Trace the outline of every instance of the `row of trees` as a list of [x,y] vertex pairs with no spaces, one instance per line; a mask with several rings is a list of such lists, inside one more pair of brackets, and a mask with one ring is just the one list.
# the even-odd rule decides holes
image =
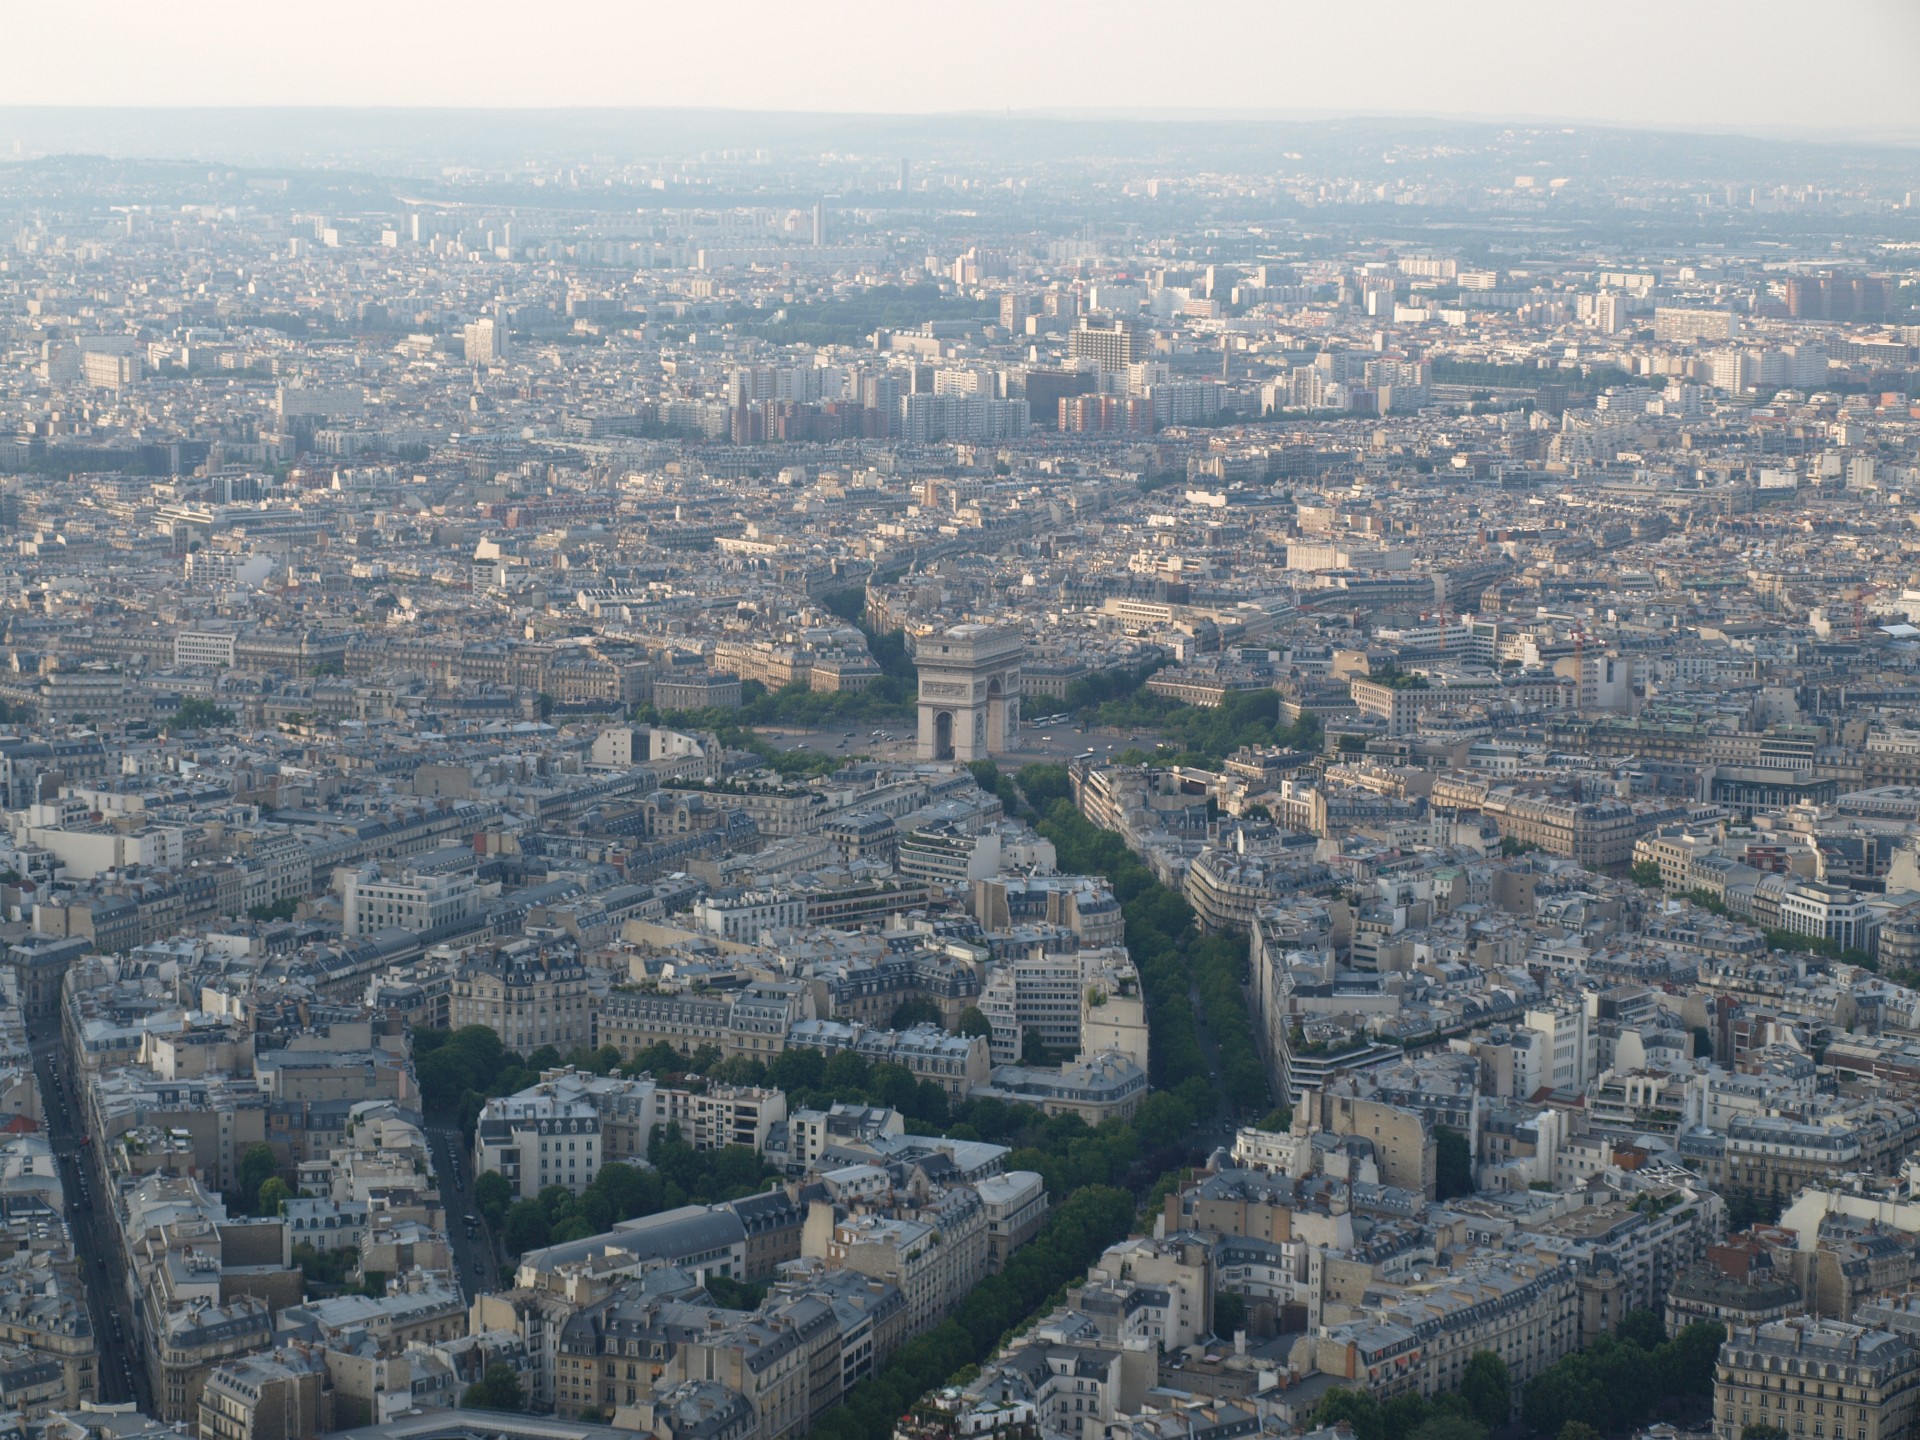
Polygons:
[[862,690],[815,691],[805,682],[796,682],[771,691],[754,680],[742,683],[742,706],[734,717],[737,722],[752,725],[819,726],[851,721],[903,724],[910,722],[916,714],[917,684],[910,664],[908,678],[886,675]]
[[1457,1391],[1427,1399],[1416,1392],[1400,1394],[1383,1403],[1369,1391],[1342,1387],[1328,1391],[1311,1417],[1316,1427],[1347,1423],[1358,1440],[1484,1440],[1489,1430],[1509,1424],[1512,1408],[1511,1381],[1505,1361],[1491,1352],[1481,1351],[1470,1358]]
[[[1130,956],[1141,977],[1149,1022],[1150,1078],[1161,1088],[1197,1087],[1185,1096],[1196,1114],[1210,1114],[1216,1084],[1239,1112],[1265,1112],[1270,1100],[1267,1072],[1256,1050],[1244,989],[1248,947],[1241,937],[1202,935],[1184,898],[1160,883],[1117,834],[1095,827],[1073,807],[1062,765],[1035,765],[1020,771],[1019,788],[1046,813],[1038,828],[1053,843],[1062,871],[1104,875],[1122,906]],[[1212,1074],[1202,1048],[1192,1002],[1197,993],[1218,1053],[1218,1076]]]
[[1179,762],[1217,769],[1224,758],[1243,746],[1276,746],[1309,751],[1318,749],[1323,738],[1320,723],[1309,714],[1291,723],[1280,718],[1280,697],[1270,689],[1228,694],[1218,707],[1193,706],[1142,690],[1095,706],[1083,712],[1088,724],[1134,730],[1151,730],[1161,737],[1161,748]]
[[[641,702],[633,708],[632,717],[636,723],[667,726],[689,732],[711,732],[727,749],[748,751],[756,755],[762,764],[784,778],[810,778],[829,774],[847,763],[848,758],[816,751],[783,749],[770,743],[757,732],[741,724],[741,712],[708,707],[693,711],[663,712],[649,702]],[[743,701],[748,687],[743,685]]]
[[714,731],[729,747],[750,749],[778,768],[803,764],[836,767],[842,761],[816,752],[781,751],[769,745],[749,728],[757,725],[818,726],[850,721],[903,724],[913,721],[918,692],[917,670],[900,632],[877,632],[864,621],[865,591],[856,588],[828,593],[821,598],[828,609],[860,630],[881,673],[879,680],[860,690],[816,691],[802,681],[771,690],[759,681],[743,681],[738,711],[705,710],[664,715],[647,705],[636,710],[636,719]]
[[[486,1026],[472,1025],[451,1031],[423,1027],[412,1032],[415,1067],[424,1109],[431,1114],[454,1117],[470,1141],[486,1099],[513,1094],[538,1082],[541,1071],[563,1063],[559,1050],[545,1045],[525,1058],[507,1050],[497,1033]],[[618,1062],[618,1051],[607,1050],[613,1064]]]
[[[429,1041],[428,1057],[454,1056],[458,1064],[435,1057],[419,1065],[430,1108],[445,1110],[448,1096],[458,1090],[457,1108],[470,1131],[481,1083],[492,1093],[508,1093],[533,1081],[539,1070],[567,1061],[605,1075],[617,1068],[697,1087],[710,1080],[779,1087],[793,1108],[823,1109],[838,1103],[896,1108],[917,1132],[1006,1144],[1015,1151],[1011,1164],[1039,1172],[1056,1194],[1080,1184],[1134,1184],[1184,1160],[1196,1125],[1213,1114],[1218,1103],[1210,1085],[1189,1082],[1183,1092],[1158,1090],[1148,1095],[1131,1122],[1109,1121],[1094,1129],[1074,1115],[1048,1117],[1032,1107],[985,1099],[954,1103],[941,1086],[893,1062],[874,1063],[852,1051],[832,1054],[795,1046],[765,1062],[747,1057],[721,1058],[718,1048],[704,1045],[689,1055],[662,1041],[636,1053],[623,1068],[612,1048],[562,1057],[548,1046],[521,1061],[505,1054],[499,1076],[489,1080],[464,1068],[484,1062],[492,1047],[477,1039]],[[622,1210],[612,1218],[622,1219],[693,1201],[721,1198],[705,1171],[679,1176],[658,1157],[677,1155],[671,1133],[654,1151],[656,1171],[679,1183],[642,1209]],[[513,1199],[503,1180],[482,1176],[478,1196],[495,1226],[503,1226]],[[555,1205],[544,1207],[550,1240],[572,1238],[561,1232],[572,1215]],[[521,1211],[519,1239],[539,1235],[531,1211]],[[721,1175],[719,1190],[735,1188],[747,1178],[737,1171]],[[607,1166],[604,1185],[620,1182],[618,1166]],[[534,1248],[549,1241],[535,1238],[509,1249]],[[596,1209],[588,1210],[596,1228],[604,1228]]]
[[[1599,1440],[1603,1434],[1627,1433],[1639,1428],[1664,1407],[1712,1399],[1714,1362],[1726,1332],[1716,1323],[1694,1323],[1669,1340],[1656,1313],[1643,1309],[1628,1313],[1615,1333],[1601,1336],[1585,1350],[1563,1357],[1524,1385],[1519,1406],[1525,1424],[1537,1435],[1563,1440]],[[1357,1440],[1483,1440],[1488,1430],[1509,1425],[1514,1401],[1507,1365],[1497,1355],[1484,1351],[1471,1356],[1456,1392],[1427,1400],[1417,1394],[1402,1394],[1383,1403],[1367,1391],[1343,1388],[1330,1390],[1313,1413],[1315,1425],[1350,1424]]]
[[170,731],[192,730],[231,726],[236,719],[233,710],[206,699],[195,697],[184,700],[166,724]]
[[1079,714],[1106,704],[1127,699],[1140,691],[1148,679],[1167,662],[1162,659],[1155,659],[1137,666],[1093,674],[1075,682],[1067,691],[1064,711]]
[[[985,1097],[954,1103],[932,1082],[918,1082],[902,1067],[892,1063],[870,1064],[863,1057],[843,1051],[829,1058],[814,1050],[788,1049],[763,1067],[764,1082],[786,1091],[790,1108],[824,1108],[833,1103],[886,1106],[901,1110],[917,1133],[938,1133],[957,1140],[986,1141],[1009,1146],[1008,1168],[1038,1172],[1054,1197],[1086,1185],[1146,1186],[1149,1177],[1184,1163],[1190,1153],[1195,1125],[1213,1113],[1214,1096],[1205,1093],[1198,1111],[1181,1095],[1158,1090],[1149,1094],[1130,1121],[1112,1119],[1094,1128],[1074,1114],[1047,1116],[1035,1107]],[[635,1059],[664,1063],[668,1058],[648,1051]]]
[[815,1440],[889,1440],[897,1420],[927,1391],[986,1359],[1029,1316],[1058,1297],[1067,1285],[1084,1277],[1087,1266],[1109,1246],[1128,1235],[1134,1218],[1133,1200],[1126,1192],[1102,1185],[1078,1190],[1055,1208],[1037,1237],[1012,1255],[1003,1273],[986,1278],[967,1295],[952,1318],[897,1350],[877,1374],[859,1383],[847,1395],[843,1404],[820,1417],[811,1428]]
[[1608,1433],[1636,1430],[1663,1406],[1676,1402],[1712,1400],[1714,1365],[1726,1332],[1722,1326],[1708,1322],[1691,1323],[1670,1340],[1659,1317],[1649,1310],[1637,1310],[1626,1316],[1614,1334],[1602,1336],[1586,1349],[1564,1357],[1528,1382],[1521,1397],[1524,1421],[1539,1434],[1559,1436],[1568,1422],[1581,1422]]
[[1028,765],[1019,773],[1019,789],[1034,808],[1045,815],[1038,828],[1054,845],[1063,872],[1101,875],[1106,878],[1122,908],[1129,954],[1141,977],[1149,1024],[1149,1073],[1155,1086],[1182,1093],[1199,1114],[1211,1114],[1216,1107],[1191,1003],[1190,982],[1179,946],[1189,918],[1179,897],[1168,892],[1117,835],[1092,826],[1074,809],[1065,765]]
[[[714,1079],[723,1072],[736,1083],[765,1083],[785,1090],[791,1108],[822,1108],[833,1103],[892,1106],[907,1115],[915,1131],[1009,1146],[1008,1168],[1037,1172],[1055,1198],[1087,1186],[1124,1186],[1144,1191],[1156,1177],[1177,1173],[1194,1155],[1196,1128],[1216,1112],[1216,1098],[1210,1088],[1149,1092],[1131,1120],[1112,1119],[1094,1128],[1074,1114],[1047,1116],[1035,1107],[988,1098],[950,1104],[942,1091],[936,1107],[920,1103],[929,1088],[897,1064],[872,1064],[846,1051],[828,1058],[817,1051],[795,1048],[758,1067],[751,1078],[738,1060],[721,1061],[709,1046],[690,1056],[662,1043],[636,1054],[628,1069],[700,1083],[697,1073],[706,1062]],[[655,1172],[608,1164],[577,1205],[569,1207],[559,1191],[543,1193],[540,1209],[548,1228],[544,1240],[530,1211],[520,1209],[506,1181],[494,1174],[479,1177],[476,1199],[511,1251],[596,1233],[615,1221],[695,1201],[728,1198],[765,1187],[758,1178],[746,1190],[745,1157],[722,1169],[712,1155],[689,1156],[686,1163],[717,1168],[685,1173],[675,1169],[672,1144],[664,1139],[654,1145]],[[622,1187],[611,1203],[601,1207],[594,1198],[614,1186]],[[574,1214],[584,1215],[593,1229],[564,1228]],[[512,1211],[524,1215],[511,1237],[504,1232]]]

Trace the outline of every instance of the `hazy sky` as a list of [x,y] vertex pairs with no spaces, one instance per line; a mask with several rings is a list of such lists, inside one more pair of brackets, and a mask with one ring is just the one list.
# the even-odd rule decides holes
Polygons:
[[886,112],[1115,106],[1514,115],[1744,129],[1920,129],[1920,0],[1687,0],[1603,5],[1587,0],[1311,0],[959,0],[778,0],[466,0],[69,0],[63,4],[5,0],[0,26],[11,54],[0,81],[0,104],[664,106]]

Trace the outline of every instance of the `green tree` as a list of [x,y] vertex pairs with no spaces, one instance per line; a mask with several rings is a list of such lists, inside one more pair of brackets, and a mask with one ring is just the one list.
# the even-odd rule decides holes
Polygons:
[[322,1251],[303,1241],[294,1246],[292,1254],[294,1263],[302,1272],[309,1295],[313,1294],[316,1286],[338,1288],[344,1284],[357,1259],[357,1252],[351,1248],[338,1247]]
[[1475,1191],[1471,1150],[1466,1136],[1449,1126],[1435,1126],[1436,1146],[1437,1197],[1442,1200],[1473,1195]]
[[1524,1387],[1522,1413],[1526,1424],[1538,1434],[1556,1434],[1571,1420],[1600,1420],[1610,1416],[1605,1395],[1585,1355],[1576,1353],[1565,1357],[1537,1375]]
[[1715,1322],[1696,1322],[1686,1326],[1665,1347],[1664,1379],[1671,1393],[1703,1399],[1710,1398],[1714,1390],[1714,1372],[1720,1348],[1726,1338],[1725,1327]]
[[1381,1407],[1384,1440],[1408,1440],[1414,1431],[1430,1417],[1432,1408],[1424,1397],[1417,1392],[1403,1392],[1384,1403]]
[[538,1200],[521,1200],[512,1206],[506,1215],[501,1235],[503,1245],[510,1255],[521,1255],[528,1251],[542,1248],[551,1243],[551,1225],[547,1210]]
[[461,1402],[463,1408],[477,1408],[519,1413],[525,1410],[525,1398],[519,1377],[512,1367],[503,1363],[495,1363],[487,1366],[483,1378],[466,1389]]
[[1248,1308],[1244,1296],[1230,1291],[1219,1291],[1214,1296],[1214,1334],[1224,1339],[1230,1338],[1247,1327]]
[[234,712],[209,700],[196,697],[184,700],[168,722],[168,728],[174,730],[191,730],[233,725],[235,719]]
[[1466,1402],[1475,1420],[1490,1429],[1509,1424],[1512,1412],[1512,1390],[1507,1364],[1496,1353],[1480,1350],[1471,1356],[1459,1382],[1458,1390]]
[[262,1185],[277,1174],[278,1164],[274,1151],[264,1143],[254,1143],[242,1153],[238,1167],[238,1186],[243,1209],[254,1212]]
[[767,1286],[750,1284],[717,1274],[709,1274],[704,1281],[705,1287],[715,1302],[726,1309],[748,1311],[755,1310],[765,1297]]
[[1379,1401],[1368,1391],[1336,1386],[1325,1394],[1313,1412],[1312,1422],[1315,1427],[1328,1427],[1344,1421],[1350,1426],[1357,1440],[1385,1440],[1385,1431]]
[[832,1055],[827,1061],[823,1073],[823,1082],[826,1087],[833,1090],[863,1091],[870,1080],[870,1065],[866,1058],[851,1050],[841,1050]]
[[1556,1440],[1603,1440],[1600,1432],[1585,1422],[1578,1420],[1570,1420],[1561,1427]]
[[1652,1309],[1638,1308],[1627,1313],[1620,1321],[1614,1332],[1617,1339],[1637,1346],[1650,1353],[1667,1343],[1667,1334],[1661,1318]]
[[490,1171],[478,1176],[474,1187],[476,1204],[490,1225],[497,1226],[502,1223],[513,1201],[513,1191],[510,1183],[496,1171]]
[[1751,1423],[1743,1427],[1740,1440],[1792,1440],[1785,1428],[1763,1423]]
[[1650,861],[1642,861],[1631,864],[1631,877],[1634,882],[1646,888],[1659,889],[1663,883],[1661,872],[1657,863]]
[[890,1028],[896,1031],[906,1030],[922,1024],[929,1024],[943,1028],[943,1017],[939,1005],[923,997],[915,997],[901,1002],[895,1009],[890,1020]]
[[768,1064],[768,1081],[776,1087],[788,1092],[817,1089],[825,1082],[826,1058],[821,1051],[805,1047],[794,1047],[784,1050]]
[[1193,1126],[1192,1110],[1175,1093],[1162,1090],[1149,1092],[1134,1115],[1132,1123],[1133,1132],[1143,1150],[1150,1153],[1181,1145],[1189,1139]]
[[991,1038],[992,1030],[991,1023],[980,1008],[976,1006],[967,1006],[960,1015],[956,1032],[961,1036],[970,1037]]
[[281,1215],[284,1202],[293,1197],[293,1192],[278,1175],[272,1175],[260,1184],[254,1208],[256,1214],[269,1217]]
[[1028,1027],[1022,1031],[1020,1057],[1022,1065],[1042,1068],[1050,1066],[1056,1062],[1038,1027]]
[[1475,1419],[1447,1413],[1439,1413],[1430,1416],[1411,1432],[1408,1440],[1486,1440],[1488,1428]]

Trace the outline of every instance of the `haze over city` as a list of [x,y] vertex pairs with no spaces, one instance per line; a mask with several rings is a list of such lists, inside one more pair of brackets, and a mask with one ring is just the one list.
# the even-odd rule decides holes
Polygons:
[[1687,0],[1654,9],[1604,11],[1562,0],[1473,0],[1453,5],[1382,0],[1358,14],[1322,5],[1231,0],[1189,13],[1131,0],[979,0],[962,11],[854,0],[821,12],[758,0],[716,9],[576,0],[539,10],[488,0],[458,8],[342,0],[321,11],[229,0],[184,0],[166,7],[100,0],[71,10],[17,6],[7,25],[18,54],[59,55],[66,64],[15,67],[0,98],[11,104],[73,106],[663,107],[864,114],[1055,110],[1260,111],[1538,118],[1753,131],[1855,131],[1920,136],[1920,93],[1911,81],[1920,46],[1920,12],[1903,0],[1832,0],[1814,12],[1785,0]]
[[643,6],[245,5],[14,7],[0,119],[0,1433],[43,1440],[1914,1440],[1920,1382],[1920,14],[1910,3],[1302,5]]

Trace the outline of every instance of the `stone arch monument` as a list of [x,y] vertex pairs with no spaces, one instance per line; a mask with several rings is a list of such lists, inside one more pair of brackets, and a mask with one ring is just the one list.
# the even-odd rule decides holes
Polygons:
[[1025,642],[1019,634],[979,624],[965,624],[919,639],[915,657],[919,677],[918,754],[921,759],[966,761],[1003,753],[1012,746],[1019,729],[1020,676]]

